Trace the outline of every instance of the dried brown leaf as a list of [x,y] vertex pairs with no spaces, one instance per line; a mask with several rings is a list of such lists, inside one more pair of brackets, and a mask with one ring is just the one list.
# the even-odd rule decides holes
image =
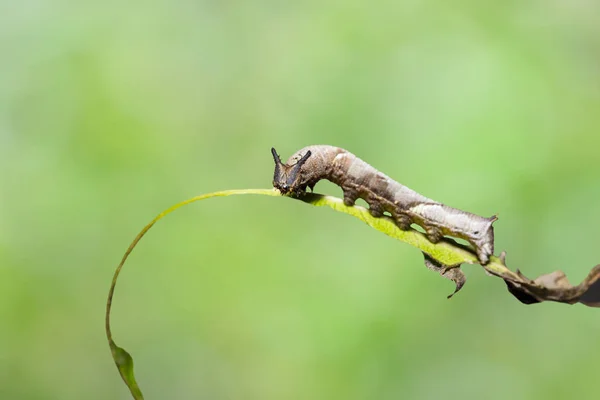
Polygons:
[[510,293],[514,295],[518,300],[525,304],[533,304],[545,301],[551,301],[569,304],[581,303],[591,307],[600,307],[600,264],[594,267],[587,276],[580,284],[575,286],[571,285],[563,271],[555,271],[551,273],[542,275],[533,280],[528,278],[517,269],[515,273],[506,268],[504,256],[500,256],[501,265],[499,262],[483,267],[491,274],[501,277],[505,282]]
[[466,277],[463,272],[460,268],[460,264],[450,265],[445,265],[436,260],[427,254],[427,253],[423,253],[425,266],[429,269],[439,273],[444,277],[451,280],[455,283],[456,287],[454,292],[448,295],[448,299],[458,292],[464,285],[466,281]]

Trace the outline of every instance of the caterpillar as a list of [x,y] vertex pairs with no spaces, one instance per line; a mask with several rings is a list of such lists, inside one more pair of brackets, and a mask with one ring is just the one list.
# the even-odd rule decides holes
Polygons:
[[352,206],[359,197],[368,203],[371,216],[381,217],[387,212],[401,230],[408,230],[413,223],[423,228],[429,241],[436,244],[445,236],[466,240],[472,247],[482,265],[487,264],[494,251],[494,234],[492,225],[497,219],[497,215],[487,218],[457,209],[451,207],[428,198],[397,182],[348,151],[341,148],[327,145],[311,145],[303,148],[291,156],[284,165],[275,149],[271,149],[275,165],[273,184],[282,194],[300,196],[304,194],[307,188],[313,189],[317,182],[323,179],[329,180],[343,189],[344,205]]

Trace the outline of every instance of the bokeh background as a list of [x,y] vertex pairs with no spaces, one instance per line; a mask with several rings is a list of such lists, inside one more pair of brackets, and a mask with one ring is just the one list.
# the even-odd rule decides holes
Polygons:
[[[561,268],[577,284],[600,259],[598,225],[600,218],[600,4],[594,1],[457,1],[323,2],[231,1],[79,2],[33,0],[0,4],[0,399],[126,399],[130,397],[114,366],[103,332],[104,303],[113,270],[132,238],[159,211],[184,198],[225,188],[270,188],[273,166],[269,148],[275,146],[284,159],[307,144],[332,144],[347,148],[390,176],[434,199],[483,215],[498,213],[496,249],[507,250],[509,265],[532,277]],[[486,276],[478,266],[465,266],[469,282],[457,297],[446,300],[454,285],[423,267],[421,253],[344,215],[285,199],[247,196],[211,200],[183,208],[159,223],[136,249],[125,268],[114,302],[113,328],[116,341],[134,355],[138,380],[148,399],[536,399],[597,398],[600,315],[596,309],[558,304],[522,305],[507,292],[501,280]],[[321,182],[316,191],[341,195],[337,187]]]

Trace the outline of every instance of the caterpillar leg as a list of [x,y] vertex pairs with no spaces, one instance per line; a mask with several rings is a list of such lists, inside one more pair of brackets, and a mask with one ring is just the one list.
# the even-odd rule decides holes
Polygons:
[[395,221],[397,226],[402,230],[406,230],[410,229],[412,222],[411,218],[407,215],[402,213],[394,212],[393,211],[392,216]]
[[372,202],[367,203],[369,204],[369,211],[372,216],[376,218],[379,218],[383,216],[384,209],[380,203],[372,201]]
[[479,247],[476,251],[478,259],[481,265],[485,265],[488,264],[491,254],[480,248]]
[[307,185],[301,185],[303,186],[299,186],[295,191],[294,189],[294,193],[297,197],[301,197],[305,195],[306,193],[306,189]]
[[432,243],[437,243],[442,239],[443,235],[441,231],[438,227],[432,226],[426,226],[425,229],[428,240]]
[[342,187],[343,191],[344,197],[343,201],[346,206],[353,206],[358,197],[358,191],[352,188],[344,187]]
[[487,245],[478,241],[469,241],[469,242],[474,250],[475,250],[478,260],[481,265],[486,265],[489,261],[489,257],[493,254],[493,250],[490,251],[489,246],[485,246]]
[[490,256],[493,255],[494,250],[493,235],[492,238],[485,238],[480,240],[470,241],[469,242],[473,247],[476,251],[477,257],[481,265],[485,265],[489,263]]

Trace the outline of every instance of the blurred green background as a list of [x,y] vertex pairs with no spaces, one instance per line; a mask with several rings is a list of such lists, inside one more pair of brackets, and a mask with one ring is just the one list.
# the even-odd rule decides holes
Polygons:
[[[80,2],[32,0],[0,3],[0,399],[126,399],[130,397],[114,366],[102,329],[105,299],[114,268],[134,235],[160,210],[193,195],[229,188],[270,187],[273,167],[271,145],[285,158],[307,144],[330,144],[342,146],[409,187],[452,206],[485,215],[498,213],[496,249],[508,251],[508,265],[532,277],[561,268],[577,284],[600,259],[598,225],[600,218],[600,4],[593,1],[468,1],[320,2],[232,1]],[[469,281],[461,293],[449,301],[452,283],[425,269],[419,251],[391,239],[348,216],[285,199],[246,196],[210,200],[184,208],[160,222],[141,243],[126,266],[114,301],[113,328],[116,341],[133,354],[139,383],[148,399],[534,399],[597,398],[600,316],[595,309],[557,304],[522,305],[507,292],[501,280],[488,277],[476,266],[465,266]],[[320,182],[316,191],[341,195],[337,187]]]

